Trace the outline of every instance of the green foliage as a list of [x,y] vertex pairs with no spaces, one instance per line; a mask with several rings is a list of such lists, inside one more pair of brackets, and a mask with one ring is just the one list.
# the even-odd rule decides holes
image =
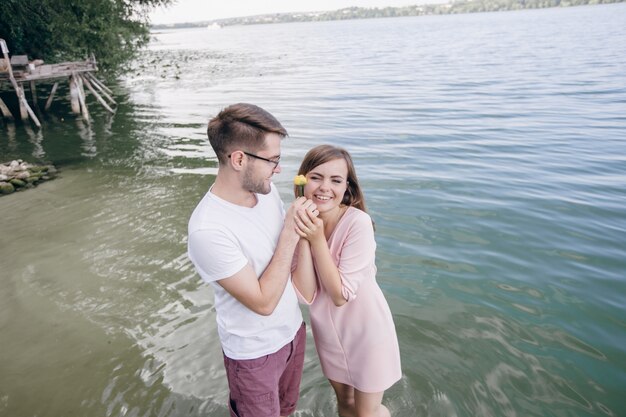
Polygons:
[[100,67],[106,70],[116,70],[149,40],[149,28],[147,18],[147,11],[153,7],[169,4],[172,0],[0,0],[0,37],[6,40],[11,54],[27,54],[31,59],[40,58],[49,63],[85,59],[92,54],[96,57]]

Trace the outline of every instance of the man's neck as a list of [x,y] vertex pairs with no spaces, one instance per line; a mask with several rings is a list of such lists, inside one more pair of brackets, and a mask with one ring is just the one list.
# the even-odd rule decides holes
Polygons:
[[257,195],[242,188],[239,182],[235,178],[231,179],[226,175],[221,175],[219,172],[214,183],[210,190],[211,193],[224,200],[236,205],[251,208],[257,204]]

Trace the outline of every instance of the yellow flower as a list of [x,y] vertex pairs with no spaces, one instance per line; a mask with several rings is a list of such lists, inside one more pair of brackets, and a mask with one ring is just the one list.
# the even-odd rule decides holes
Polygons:
[[302,185],[306,185],[307,181],[306,177],[303,175],[297,175],[294,179],[294,185],[300,186]]
[[304,186],[306,185],[307,181],[306,177],[303,175],[299,175],[294,178],[294,183],[296,190],[296,197],[300,197],[304,196]]

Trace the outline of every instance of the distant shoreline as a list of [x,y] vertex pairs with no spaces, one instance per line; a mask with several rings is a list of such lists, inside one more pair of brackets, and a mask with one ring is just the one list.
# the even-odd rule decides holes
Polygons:
[[202,21],[171,24],[157,24],[149,26],[152,30],[206,27],[210,29],[217,29],[226,26],[264,24],[343,20],[399,17],[490,12],[577,6],[620,3],[626,0],[469,0],[438,4],[429,4],[399,7],[372,8],[354,7],[340,9],[335,11],[313,12],[298,12],[269,14]]

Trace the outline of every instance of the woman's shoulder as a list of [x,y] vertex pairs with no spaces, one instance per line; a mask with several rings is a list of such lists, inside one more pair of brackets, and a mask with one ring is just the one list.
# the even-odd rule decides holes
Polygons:
[[347,209],[344,215],[350,220],[348,223],[360,226],[367,225],[372,226],[372,219],[368,213],[350,205]]
[[355,207],[348,207],[337,227],[336,233],[333,233],[333,238],[343,242],[342,244],[350,243],[367,246],[375,241],[373,224],[369,214]]
[[348,215],[355,217],[360,218],[371,220],[371,219],[370,215],[366,212],[356,207],[352,206],[348,206],[348,207],[345,214]]

